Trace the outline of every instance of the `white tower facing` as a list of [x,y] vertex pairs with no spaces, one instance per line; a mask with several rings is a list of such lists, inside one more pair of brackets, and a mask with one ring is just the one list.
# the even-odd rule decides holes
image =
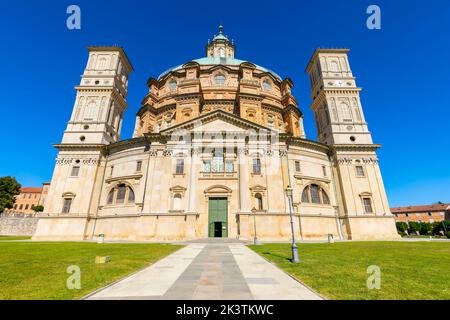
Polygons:
[[355,78],[352,73],[348,59],[348,49],[317,49],[314,53],[307,67],[307,71],[310,75],[311,87],[311,96],[313,100],[311,107],[315,116],[318,135],[318,140],[323,143],[330,145],[337,144],[372,144],[372,139],[365,120],[361,104],[359,94],[362,89],[356,86]]
[[348,59],[348,49],[316,49],[307,67],[311,82],[311,94],[313,101],[311,106],[315,116],[319,141],[329,145],[332,156],[332,174],[335,179],[337,194],[340,199],[337,210],[342,229],[349,239],[369,239],[371,234],[382,235],[384,239],[398,238],[395,225],[395,221],[391,213],[378,162],[376,151],[381,145],[374,144],[365,120],[360,100],[360,95],[361,88],[357,87]]
[[89,57],[86,68],[82,76],[80,85],[76,87],[77,95],[72,114],[63,137],[62,144],[107,144],[119,141],[122,124],[123,114],[127,107],[126,99],[128,92],[128,78],[133,69],[123,49],[120,47],[88,47]]
[[[120,139],[123,114],[127,107],[126,99],[127,95],[128,78],[133,69],[123,49],[119,47],[88,47],[89,57],[87,66],[82,76],[80,85],[76,87],[77,94],[71,117],[65,130],[61,144],[55,145],[59,152],[57,157],[46,205],[44,209],[44,215],[57,216],[75,216],[79,218],[79,227],[84,228],[87,222],[86,218],[97,211],[97,200],[99,196],[100,178],[106,169],[104,150],[105,145],[116,142]],[[37,235],[44,230],[38,229]],[[75,226],[75,220],[71,220]]]

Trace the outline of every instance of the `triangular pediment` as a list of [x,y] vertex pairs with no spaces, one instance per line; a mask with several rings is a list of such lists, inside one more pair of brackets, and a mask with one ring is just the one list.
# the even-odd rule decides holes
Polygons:
[[163,135],[169,135],[178,130],[183,130],[205,132],[244,132],[248,130],[253,130],[257,132],[266,131],[268,134],[271,130],[268,128],[260,125],[241,118],[233,114],[220,110],[216,110],[214,111],[191,120],[166,129],[159,132]]

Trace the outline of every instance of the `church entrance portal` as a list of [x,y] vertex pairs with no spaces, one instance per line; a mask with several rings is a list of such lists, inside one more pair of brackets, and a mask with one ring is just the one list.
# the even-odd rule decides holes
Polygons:
[[228,237],[227,214],[227,210],[228,202],[227,198],[209,198],[209,237],[220,238],[224,237]]

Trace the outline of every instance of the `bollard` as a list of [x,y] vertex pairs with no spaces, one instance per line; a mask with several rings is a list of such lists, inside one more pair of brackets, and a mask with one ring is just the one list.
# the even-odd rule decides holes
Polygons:
[[103,244],[104,242],[104,234],[99,234],[97,241],[98,244]]
[[334,239],[333,234],[328,234],[328,243],[334,243]]

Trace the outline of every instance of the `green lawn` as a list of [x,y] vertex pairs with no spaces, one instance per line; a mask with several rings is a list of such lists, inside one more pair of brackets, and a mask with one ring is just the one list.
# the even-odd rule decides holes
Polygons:
[[[68,242],[64,243],[24,242],[14,242],[2,241],[0,245],[0,299],[74,299],[79,298],[94,290],[125,276],[156,261],[180,248],[180,246],[165,244],[105,244]],[[66,280],[72,275],[67,273],[67,268],[72,265],[79,265],[81,272],[81,290],[69,290],[66,286]],[[104,264],[95,264],[95,256],[110,256],[111,262]]]
[[0,241],[15,240],[27,240],[31,239],[31,236],[0,236]]
[[[344,242],[346,243],[323,244],[299,244],[298,249],[302,264],[294,265],[290,262],[291,254],[290,244],[267,244],[256,246],[249,246],[254,250],[312,288],[329,299],[387,299],[391,300],[412,299],[450,299],[450,242],[437,243],[423,242]],[[381,270],[381,289],[375,289],[369,290],[366,283],[369,276],[366,269],[372,265],[377,265]]]

